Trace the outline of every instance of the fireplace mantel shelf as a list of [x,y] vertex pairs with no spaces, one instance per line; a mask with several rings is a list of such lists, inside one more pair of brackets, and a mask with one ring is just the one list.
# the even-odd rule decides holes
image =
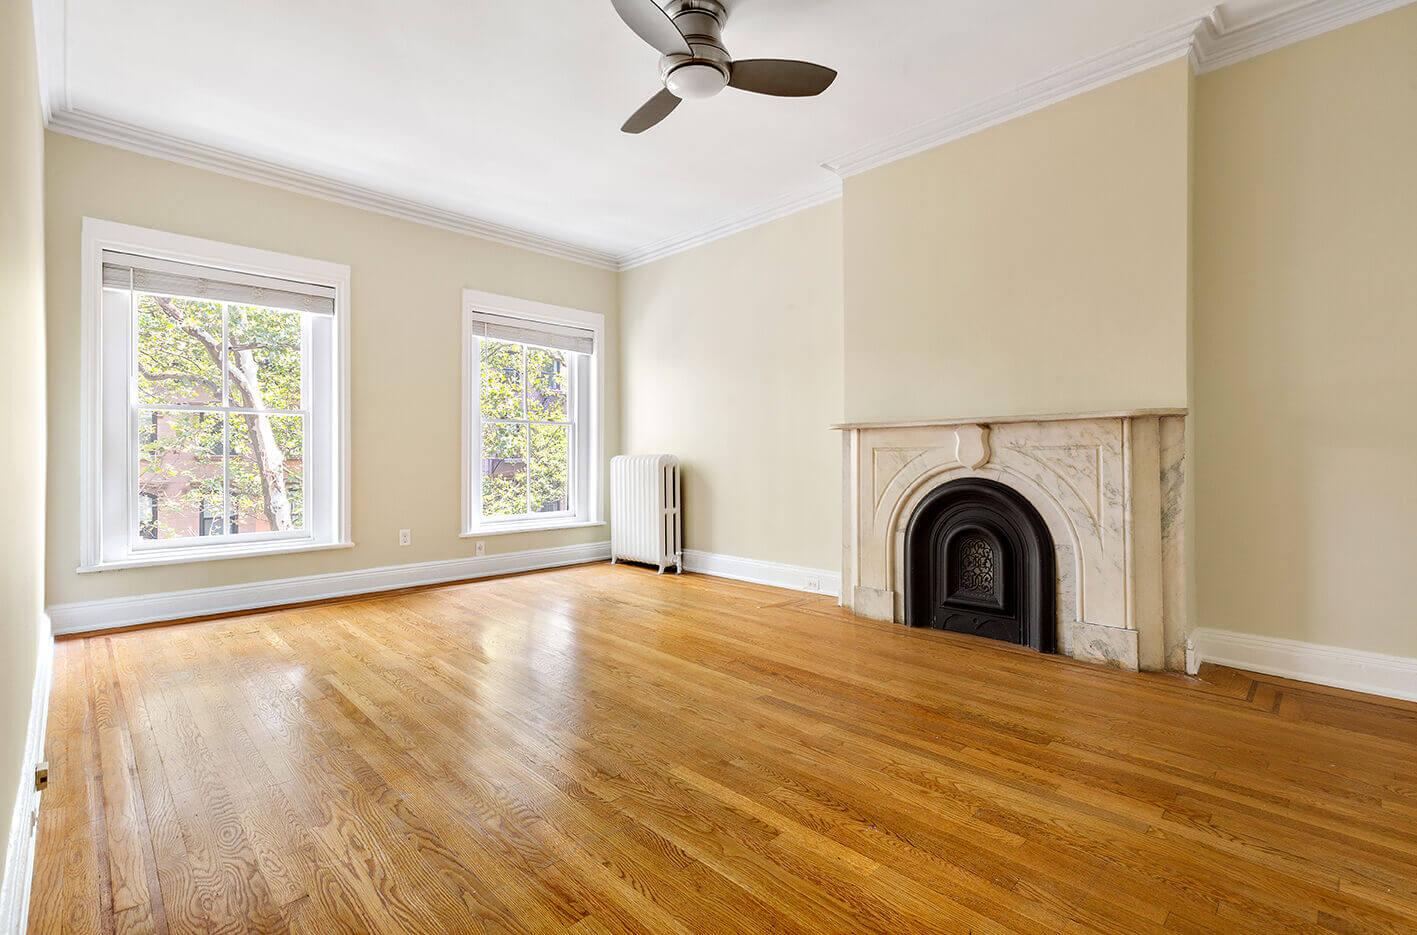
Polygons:
[[1187,415],[1187,408],[1148,408],[1146,409],[1118,410],[1093,412],[1037,414],[1020,414],[1004,416],[957,418],[917,421],[895,422],[870,422],[842,423],[831,425],[829,429],[843,431],[901,428],[938,427],[977,424],[1006,424],[1075,421],[1101,419],[1183,416]]

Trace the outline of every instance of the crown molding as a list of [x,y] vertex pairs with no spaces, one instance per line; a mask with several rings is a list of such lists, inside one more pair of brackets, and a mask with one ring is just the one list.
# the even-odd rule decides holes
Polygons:
[[492,222],[463,213],[245,155],[83,111],[71,103],[68,78],[68,3],[63,0],[32,0],[42,111],[46,128],[53,131],[363,209],[406,220],[605,269],[619,270],[618,255]]
[[59,0],[35,0],[32,4],[32,20],[35,36],[40,103],[44,122],[47,128],[55,112],[67,108],[67,4]]
[[68,95],[67,4],[62,0],[33,0],[42,103],[46,127],[54,131],[471,236],[609,270],[628,270],[841,197],[841,180],[961,138],[1183,56],[1188,57],[1196,74],[1208,72],[1407,5],[1415,0],[1307,0],[1250,21],[1230,23],[1220,6],[1049,74],[1007,92],[957,110],[827,160],[821,166],[837,176],[827,182],[796,191],[690,231],[663,238],[622,253],[604,251],[484,220],[467,214],[191,141],[75,108]]
[[625,271],[841,197],[841,181],[834,177],[821,184],[794,192],[688,232],[658,240],[622,254],[596,250],[479,219],[475,217],[173,136],[129,123],[61,106],[48,112],[46,129],[91,141],[419,223],[608,270]]
[[1249,21],[1229,24],[1222,7],[1217,7],[1199,24],[1192,52],[1192,64],[1197,74],[1215,70],[1407,5],[1414,0],[1309,0]]
[[431,226],[610,270],[618,269],[618,258],[613,254],[538,235],[534,233],[482,220],[465,214],[195,142],[136,125],[71,108],[53,111],[46,126],[50,130],[144,154]]
[[1187,55],[1203,19],[1191,18],[1035,79],[1012,90],[959,109],[827,160],[822,166],[844,179],[925,151],[1044,108],[1074,96]]
[[632,269],[798,212],[840,198],[842,193],[841,179],[831,178],[823,183],[794,192],[757,206],[750,210],[721,218],[706,226],[656,241],[626,253],[619,258],[621,270]]
[[1404,6],[1414,0],[1307,0],[1251,21],[1229,23],[1220,5],[1199,17],[1188,19],[1054,72],[1005,93],[907,129],[899,133],[828,160],[824,167],[846,178],[986,129],[1186,55],[1196,73],[1209,72]]
[[[821,167],[844,179],[972,134],[1184,56],[1198,75],[1405,6],[1415,0],[1307,0],[1254,20],[1232,23],[1225,18],[1223,5],[1061,69],[1006,92],[827,160]],[[840,183],[819,186],[778,199],[707,226],[637,248],[619,257],[622,271],[688,250],[841,196]]]

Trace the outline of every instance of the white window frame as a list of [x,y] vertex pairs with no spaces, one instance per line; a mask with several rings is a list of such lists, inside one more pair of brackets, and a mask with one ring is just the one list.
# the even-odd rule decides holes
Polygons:
[[[285,553],[354,547],[350,534],[349,315],[350,270],[348,266],[85,217],[83,221],[82,244],[80,459],[80,573]],[[116,393],[118,351],[104,346],[102,259],[105,250],[330,287],[336,294],[330,353],[313,362],[304,377],[306,409],[317,385],[326,392],[328,404],[319,406],[328,477],[311,478],[309,455],[302,459],[306,477],[305,492],[320,488],[321,510],[307,509],[307,526],[303,531],[244,534],[238,542],[214,536],[208,541],[164,545],[138,539],[136,531],[137,487],[120,496],[114,478],[121,475],[125,489],[136,456],[133,393]],[[122,418],[130,424],[128,445],[105,444],[105,427]],[[128,360],[123,385],[133,386],[130,348],[121,351]]]
[[[465,288],[462,295],[463,331],[462,538],[479,538],[494,535],[603,525],[604,341],[604,315]],[[583,328],[593,332],[594,349],[590,355],[574,355],[571,369],[573,417],[572,443],[571,510],[540,517],[483,518],[480,511],[482,478],[480,336],[474,332],[473,315],[478,312],[499,314],[535,323]]]

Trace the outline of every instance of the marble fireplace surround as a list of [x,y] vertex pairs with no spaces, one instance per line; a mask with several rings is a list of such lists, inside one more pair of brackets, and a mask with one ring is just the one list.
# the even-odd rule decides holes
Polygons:
[[1184,523],[1186,410],[1150,409],[1112,412],[900,423],[857,423],[832,426],[843,433],[844,516],[842,603],[860,616],[903,623],[905,529],[918,502],[933,489],[954,479],[985,477],[1008,485],[1032,502],[1048,526],[1056,549],[1056,646],[1063,655],[1131,670],[1184,670],[1186,624]]

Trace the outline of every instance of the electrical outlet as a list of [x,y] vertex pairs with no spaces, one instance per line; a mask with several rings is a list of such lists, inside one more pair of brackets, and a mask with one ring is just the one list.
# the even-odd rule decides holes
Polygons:
[[481,557],[485,555],[485,542],[481,541],[477,541],[475,545],[475,556]]
[[809,578],[806,582],[806,590],[815,592],[819,592],[821,589],[821,582],[819,578]]
[[402,546],[411,546],[411,529],[400,529],[398,537],[399,545]]

